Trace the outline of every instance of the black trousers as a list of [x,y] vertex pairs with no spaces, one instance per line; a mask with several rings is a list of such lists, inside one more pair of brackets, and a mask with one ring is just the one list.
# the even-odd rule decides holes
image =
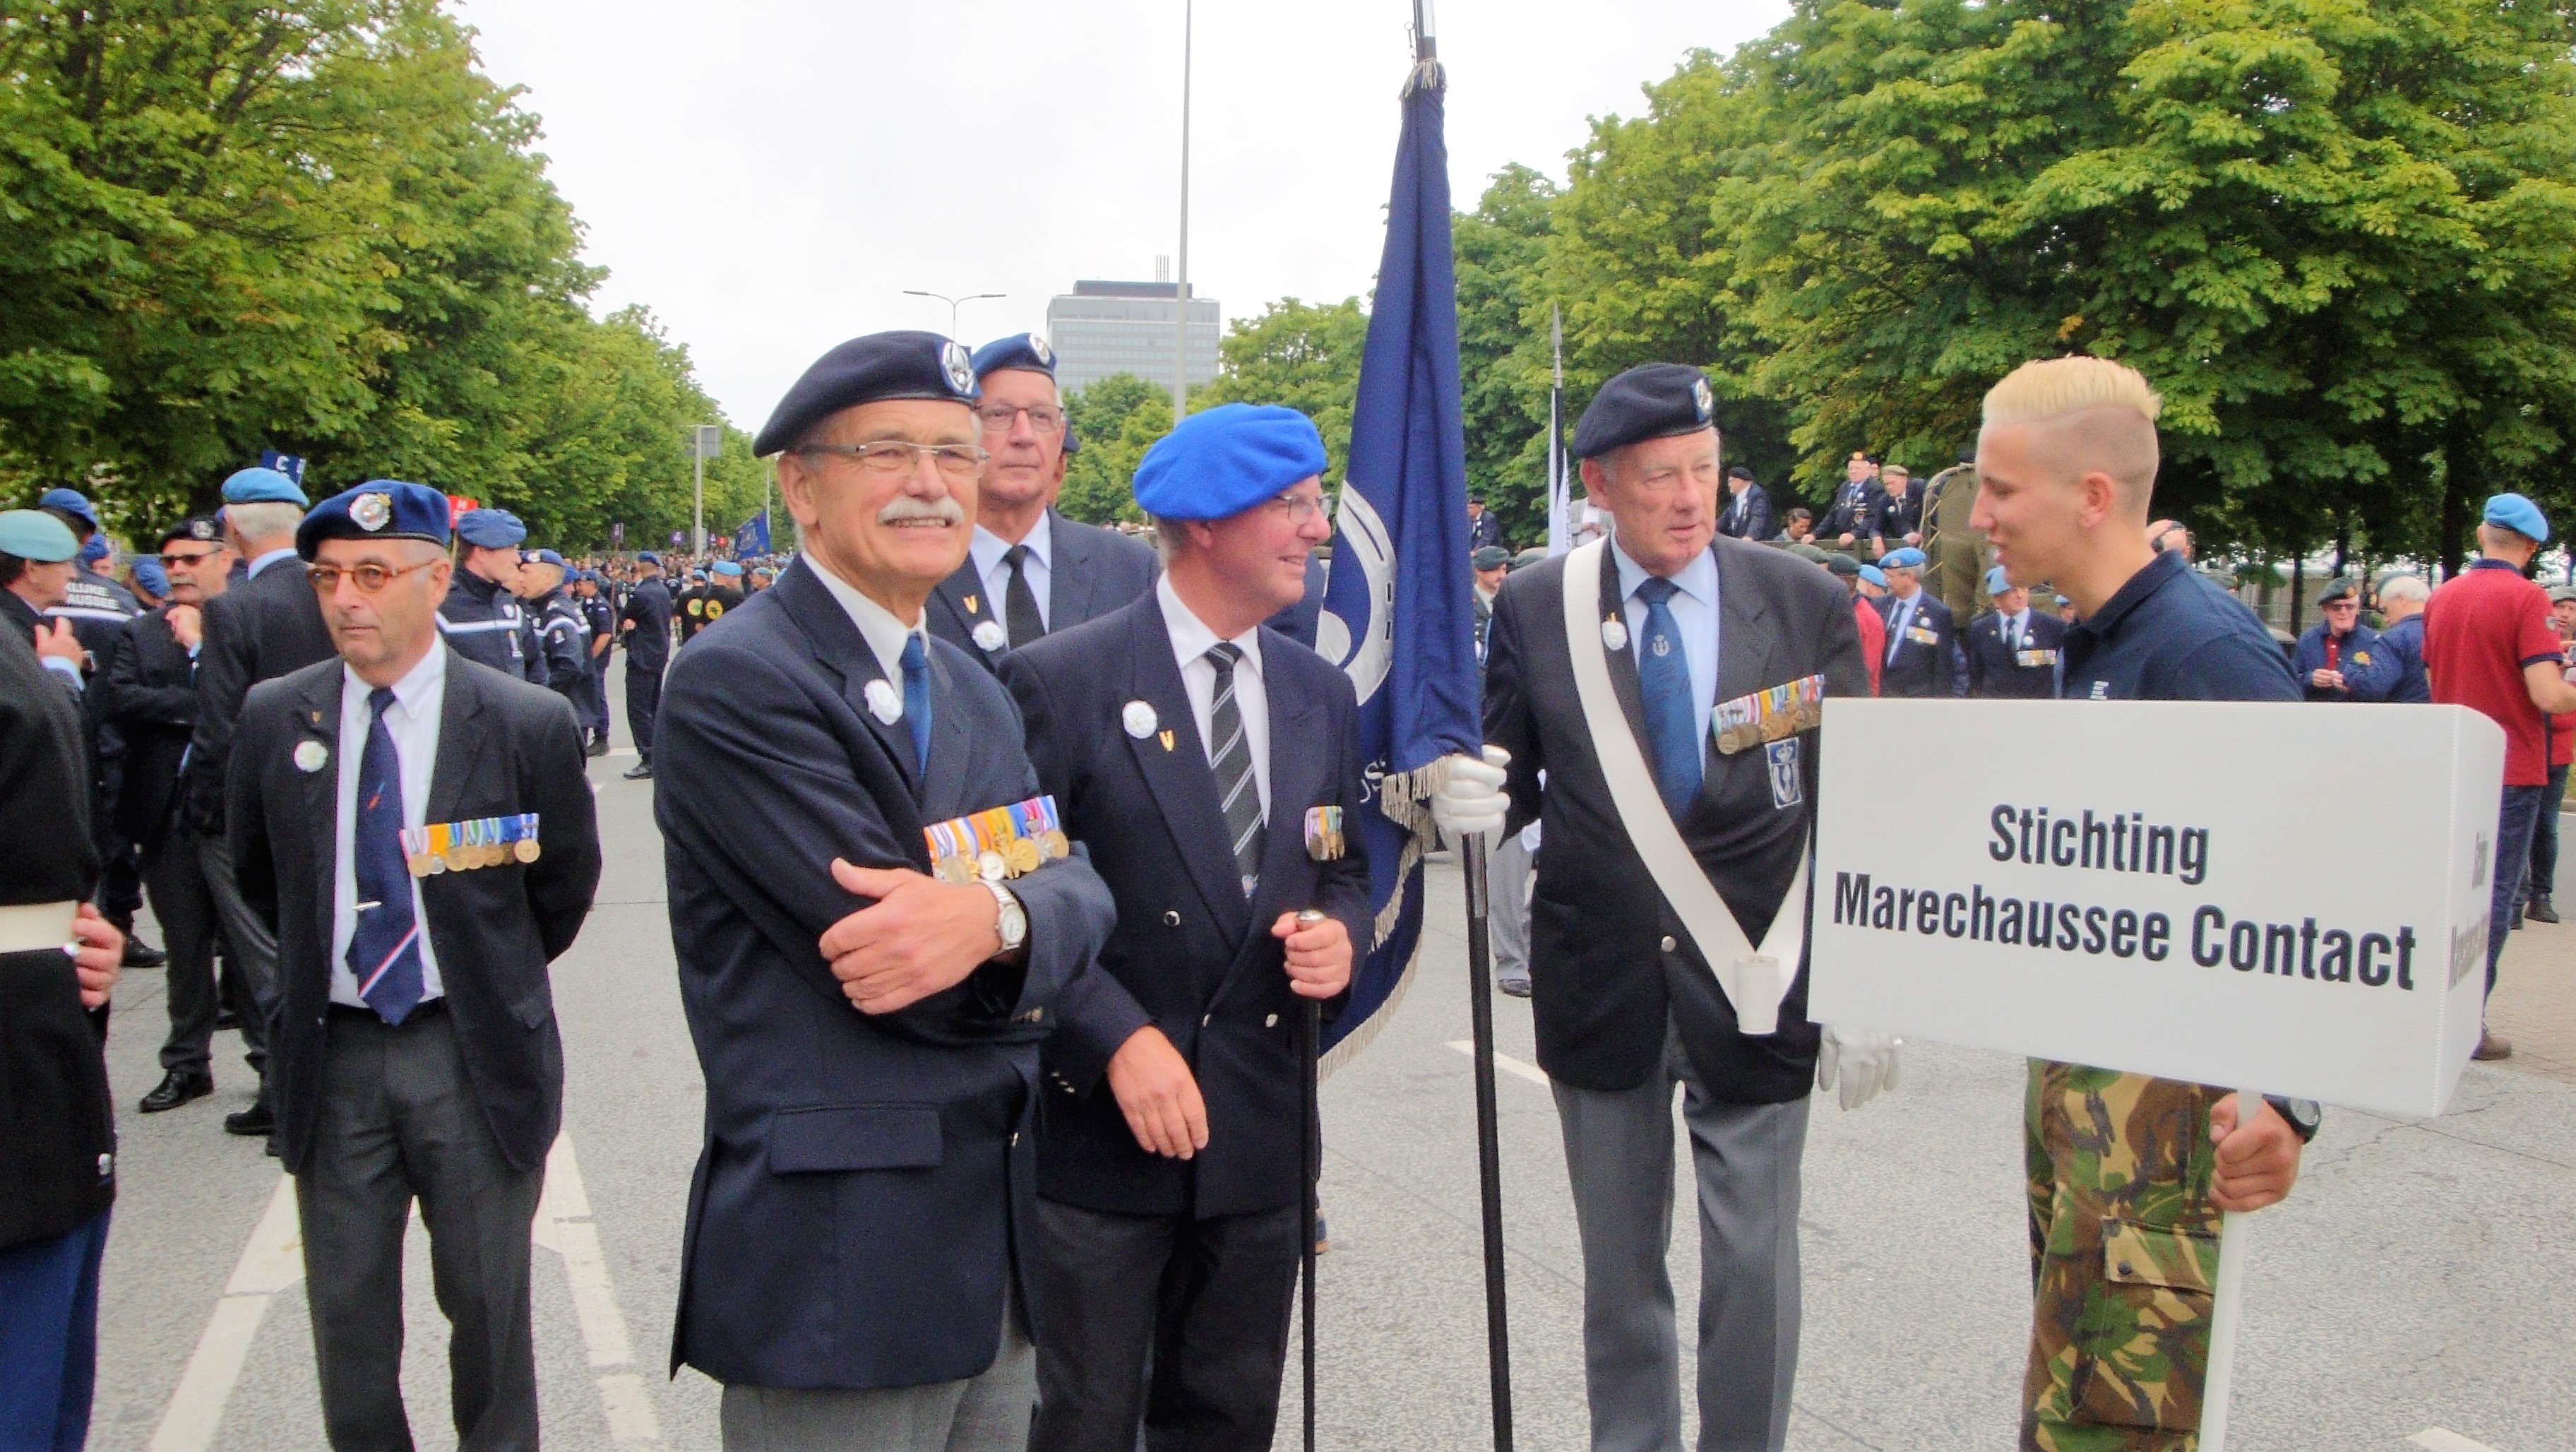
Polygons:
[[1300,1251],[1300,1214],[1297,1205],[1232,1217],[1130,1216],[1088,1210],[1041,1198],[1038,1205],[1037,1314],[1039,1408],[1031,1428],[1029,1452],[1132,1452],[1141,1415],[1150,1452],[1266,1452],[1273,1444]]
[[142,855],[143,881],[154,915],[161,925],[168,957],[166,991],[170,1028],[159,1057],[164,1070],[204,1072],[210,1070],[210,1041],[221,1001],[214,966],[214,947],[219,928],[218,908],[206,880],[196,837],[184,822],[174,822],[160,844]]
[[651,756],[663,668],[662,664],[640,665],[630,655],[627,667],[625,701],[628,724],[640,757],[649,762]]
[[273,927],[250,908],[240,894],[227,841],[221,837],[195,837],[195,843],[204,881],[218,912],[228,961],[252,1000],[241,1012],[241,1031],[251,1069],[262,1076],[260,1102],[271,1103],[265,1082],[267,1015],[279,1002],[277,944]]
[[404,1331],[402,1296],[403,1242],[415,1197],[429,1237],[435,1296],[450,1325],[451,1412],[463,1452],[536,1451],[539,1433],[530,1297],[531,1234],[543,1173],[509,1166],[474,1094],[450,1018],[435,999],[394,1027],[363,1011],[332,1009],[323,1066],[322,1102],[309,1162],[295,1182],[325,1428],[335,1452],[410,1452],[413,1443],[399,1383]]

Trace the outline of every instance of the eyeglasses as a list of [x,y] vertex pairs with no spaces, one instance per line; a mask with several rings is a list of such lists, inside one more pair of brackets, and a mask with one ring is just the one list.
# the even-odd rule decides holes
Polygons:
[[1307,520],[1326,513],[1327,501],[1322,495],[1305,495],[1293,493],[1284,493],[1267,502],[1268,507],[1284,515],[1291,525],[1303,525]]
[[962,479],[974,475],[988,455],[980,446],[963,444],[923,445],[893,439],[857,445],[807,444],[795,452],[841,455],[855,459],[862,470],[882,476],[898,475],[916,470],[919,460],[926,456],[943,476]]
[[993,403],[979,406],[975,411],[986,433],[1002,433],[1012,429],[1019,415],[1026,414],[1033,429],[1041,434],[1060,432],[1065,421],[1065,413],[1059,408],[1051,406],[1018,407]]
[[438,561],[430,560],[395,569],[372,563],[365,563],[346,568],[324,564],[309,565],[306,570],[307,578],[318,595],[328,595],[335,592],[344,573],[353,582],[361,593],[371,595],[379,593],[394,579],[429,567]]
[[164,569],[186,567],[190,567],[221,552],[215,548],[189,553],[161,553],[156,557]]

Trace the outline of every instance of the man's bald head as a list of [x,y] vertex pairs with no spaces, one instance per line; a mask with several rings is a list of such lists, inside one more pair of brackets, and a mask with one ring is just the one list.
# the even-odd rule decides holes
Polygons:
[[2145,521],[2160,457],[2155,426],[2162,400],[2138,371],[2108,359],[2077,356],[2032,361],[2016,369],[1991,389],[1985,399],[1981,441],[2001,430],[2018,432],[2029,456],[2047,460],[2052,473],[2068,483],[2098,471],[2116,484],[2119,513]]

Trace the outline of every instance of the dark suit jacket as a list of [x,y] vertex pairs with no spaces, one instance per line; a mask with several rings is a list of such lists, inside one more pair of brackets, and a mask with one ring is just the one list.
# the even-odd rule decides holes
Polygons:
[[159,850],[180,797],[180,767],[189,745],[198,707],[194,661],[170,630],[167,606],[126,622],[106,663],[103,684],[95,687],[104,713],[114,722],[123,741],[125,755],[115,811],[118,830],[147,853]]
[[1958,677],[1961,666],[1956,628],[1948,607],[1926,590],[1917,592],[1916,607],[1907,628],[1929,632],[1935,638],[1930,644],[1898,633],[1895,624],[1900,601],[1892,595],[1876,598],[1871,602],[1889,628],[1888,648],[1881,674],[1880,695],[1888,697],[1950,697],[1965,683]]
[[1469,550],[1490,546],[1499,546],[1504,542],[1499,517],[1489,507],[1469,523]]
[[1328,581],[1328,562],[1319,552],[1310,552],[1305,565],[1303,591],[1300,600],[1278,612],[1265,623],[1269,628],[1280,632],[1310,650],[1314,648]]
[[[1964,635],[1968,696],[1979,698],[2052,698],[2055,693],[2055,665],[2021,666],[2003,640],[2001,617],[1991,609],[1974,617]],[[2034,606],[2030,611],[2022,649],[2057,650],[2065,634],[2065,623]]]
[[[1117,926],[1093,966],[1066,989],[1046,1048],[1039,1142],[1040,1192],[1049,1198],[1109,1213],[1231,1215],[1295,1204],[1300,1193],[1300,998],[1288,988],[1282,943],[1268,931],[1281,914],[1314,906],[1342,920],[1353,941],[1356,965],[1369,951],[1374,917],[1359,822],[1364,807],[1354,694],[1346,675],[1274,631],[1261,644],[1269,716],[1270,802],[1258,892],[1246,902],[1211,771],[1156,594],[1150,592],[1115,615],[1010,652],[1001,675],[1019,704],[1037,774],[1117,902]],[[1140,1149],[1103,1077],[1110,1055],[1146,1023],[1155,1024],[1191,1064],[1208,1109],[1209,1145],[1192,1161],[1165,1160]],[[1310,859],[1303,829],[1309,807],[1341,806],[1348,855],[1325,863]],[[1127,702],[1146,701],[1171,737],[1131,738],[1121,720]]]
[[227,766],[237,719],[252,686],[337,656],[315,596],[298,558],[278,560],[255,576],[238,579],[205,606],[203,643],[198,658],[199,705],[186,777],[187,808],[201,836],[223,836]]
[[[448,653],[438,741],[423,821],[431,824],[537,812],[542,854],[536,862],[448,872],[419,879],[424,922],[474,1094],[506,1160],[522,1171],[541,1166],[560,1125],[562,1059],[547,966],[572,944],[590,908],[601,869],[595,802],[587,781],[581,732],[561,696],[472,662],[442,643]],[[269,1070],[284,1168],[298,1174],[308,1165],[322,1094],[331,970],[343,668],[337,657],[253,688],[244,706],[228,771],[227,822],[241,896],[278,934],[280,1002],[269,1021]],[[321,770],[302,771],[291,758],[305,741],[322,742],[330,758]]]
[[[1747,1037],[1696,944],[1664,901],[1615,812],[1577,695],[1562,616],[1563,557],[1511,574],[1498,596],[1485,680],[1485,738],[1510,751],[1511,831],[1538,817],[1545,825],[1531,908],[1532,985],[1539,1062],[1549,1075],[1585,1089],[1633,1089],[1658,1069],[1669,1017],[1710,1092],[1729,1102],[1776,1103],[1801,1098],[1810,1091],[1819,1031],[1806,1020],[1806,966],[1802,961],[1772,1036]],[[1822,672],[1829,698],[1870,695],[1849,598],[1831,576],[1784,552],[1721,538],[1712,543],[1720,578],[1719,702]],[[1800,799],[1775,807],[1766,753],[1757,749],[1727,755],[1705,747],[1703,788],[1679,823],[1682,836],[1750,939],[1758,945],[1777,911],[1806,909],[1782,902],[1807,839],[1816,791],[1820,731],[1800,734]],[[1610,673],[1631,732],[1646,741],[1633,648],[1609,653]],[[1620,606],[1615,562],[1604,558],[1598,618],[1608,619]],[[1670,935],[1677,950],[1661,952],[1658,939]]]
[[[1757,542],[1769,540],[1777,531],[1767,490],[1757,484],[1748,484],[1742,495],[1729,495],[1719,511],[1718,532],[1728,537]],[[1736,507],[1740,500],[1742,507],[1740,515]]]
[[1882,533],[1887,498],[1883,486],[1874,478],[1861,485],[1856,495],[1848,481],[1837,484],[1829,509],[1818,519],[1814,532],[1816,543],[1828,549],[1838,548],[1839,535],[1847,532],[1854,534],[1856,546]]
[[[1048,631],[1050,635],[1111,613],[1151,591],[1160,568],[1153,546],[1113,530],[1073,521],[1050,509],[1051,556],[1049,563]],[[931,634],[960,648],[988,670],[996,669],[1002,651],[985,652],[971,638],[977,623],[1002,620],[1004,603],[987,592],[971,557],[938,586],[927,606]]]
[[1016,712],[1002,686],[954,646],[931,643],[932,736],[926,781],[917,772],[907,723],[881,723],[866,706],[866,686],[885,677],[865,638],[804,559],[680,652],[665,685],[653,761],[682,997],[707,1084],[704,1146],[691,1186],[673,1355],[720,1381],[779,1388],[881,1388],[957,1380],[986,1370],[997,1352],[1007,1276],[1029,1306],[1024,1258],[1035,1245],[1033,1104],[1039,1048],[1064,985],[1093,960],[1114,916],[1108,891],[1081,858],[1049,863],[1009,883],[1030,919],[1025,969],[986,964],[964,983],[891,1015],[864,1015],[849,1003],[817,944],[827,927],[867,904],[833,882],[830,861],[929,870],[923,826],[1037,795]]

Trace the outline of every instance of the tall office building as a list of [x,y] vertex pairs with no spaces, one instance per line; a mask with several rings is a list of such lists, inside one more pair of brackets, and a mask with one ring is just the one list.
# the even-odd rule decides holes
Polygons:
[[[1157,281],[1078,280],[1071,293],[1053,297],[1047,309],[1047,334],[1057,357],[1056,377],[1068,392],[1114,374],[1130,373],[1170,387],[1174,370],[1177,285],[1166,277]],[[1193,391],[1213,380],[1218,372],[1221,310],[1217,300],[1193,293],[1188,304],[1188,384]]]

